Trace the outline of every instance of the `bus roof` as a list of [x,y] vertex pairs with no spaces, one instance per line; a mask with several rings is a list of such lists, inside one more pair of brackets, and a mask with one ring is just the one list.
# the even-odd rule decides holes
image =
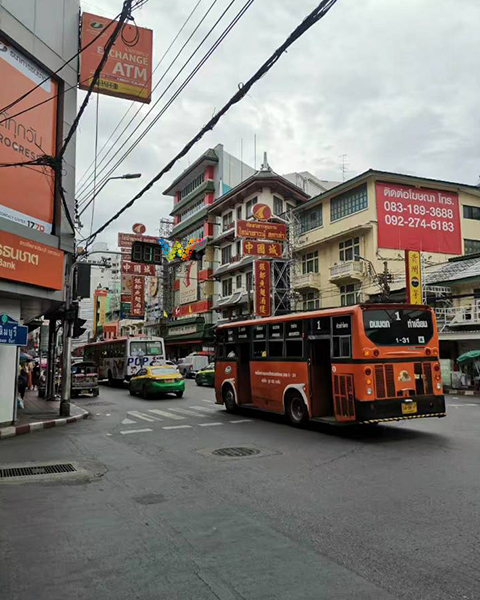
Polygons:
[[243,321],[237,321],[219,325],[217,329],[222,329],[250,325],[256,325],[281,322],[286,322],[301,319],[313,318],[317,316],[333,316],[349,314],[365,309],[390,309],[394,308],[411,309],[420,309],[431,310],[430,306],[422,305],[418,305],[402,303],[373,303],[369,304],[361,304],[342,307],[321,309],[305,312],[291,313],[287,315],[282,315],[257,319],[251,319]]
[[156,341],[164,339],[158,336],[154,336],[140,335],[141,336],[119,337],[112,339],[106,340],[102,340],[95,342],[88,342],[83,345],[84,346],[96,345],[103,344],[119,342],[124,341],[145,341],[149,340]]

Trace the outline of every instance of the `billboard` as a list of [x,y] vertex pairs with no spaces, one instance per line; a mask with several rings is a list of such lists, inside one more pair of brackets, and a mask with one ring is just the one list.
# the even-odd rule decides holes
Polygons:
[[140,276],[139,277],[135,276],[132,281],[132,292],[131,311],[131,315],[135,317],[143,317],[145,310],[145,293],[144,284],[145,280],[144,277]]
[[0,235],[0,278],[2,278],[56,290],[62,290],[64,275],[64,254],[61,250],[2,231]]
[[[33,160],[44,154],[53,156],[56,150],[57,100],[57,83],[48,78],[48,74],[35,63],[13,47],[0,39],[0,106],[6,106],[36,86],[40,85],[29,96],[6,111],[0,112],[0,163],[15,163]],[[52,170],[46,167],[27,167],[3,167],[1,175],[0,200],[0,216],[30,228],[46,233],[52,233],[54,206],[55,179]],[[13,115],[42,102],[46,102],[33,110],[17,116]]]
[[271,223],[254,221],[237,220],[237,237],[250,238],[268,240],[277,240],[281,241],[286,239],[286,224]]
[[421,261],[420,252],[407,250],[405,253],[406,267],[406,280],[407,302],[411,304],[422,304],[422,284]]
[[271,281],[270,262],[265,260],[256,260],[254,268],[255,278],[255,311],[258,317],[266,317],[271,315],[271,297],[270,293],[271,287]]
[[282,246],[280,243],[276,243],[258,242],[254,241],[244,240],[243,243],[243,251],[244,255],[258,256],[277,257],[282,257]]
[[[116,39],[94,91],[104,94],[146,103],[151,102],[152,62],[152,42],[153,34],[151,30],[126,24]],[[103,56],[104,48],[113,32],[116,24],[106,27],[111,23],[111,19],[88,13],[83,13],[82,20],[80,67],[80,89],[88,89],[94,74]],[[92,44],[83,50],[91,42]]]
[[177,276],[180,281],[180,303],[181,305],[197,301],[198,297],[198,276],[197,261],[189,261],[181,265]]
[[458,193],[393,184],[376,183],[376,197],[378,228],[378,248],[385,248],[454,254],[462,254]]
[[122,253],[124,248],[130,250],[134,241],[142,241],[148,243],[158,243],[158,237],[127,233],[118,233],[118,245],[121,249]]

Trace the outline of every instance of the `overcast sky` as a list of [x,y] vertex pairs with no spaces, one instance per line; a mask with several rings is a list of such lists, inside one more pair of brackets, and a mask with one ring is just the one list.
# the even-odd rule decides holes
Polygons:
[[[480,180],[480,88],[478,62],[480,42],[480,2],[476,0],[339,0],[326,17],[307,32],[254,88],[176,167],[102,235],[97,239],[116,246],[117,231],[130,231],[133,222],[145,222],[149,235],[158,233],[158,220],[171,211],[172,199],[161,194],[171,181],[208,148],[222,142],[227,151],[239,157],[243,138],[243,159],[254,166],[253,139],[257,135],[257,168],[266,149],[271,167],[278,173],[307,170],[323,179],[342,180],[342,155],[346,155],[347,179],[370,168],[474,184]],[[97,198],[94,229],[98,227],[157,173],[233,94],[316,5],[316,0],[256,0],[211,58],[134,151],[115,171],[115,175],[141,171],[142,180],[110,182]],[[154,30],[154,66],[158,62],[198,0],[151,0],[135,13],[137,24]],[[95,99],[91,101],[77,137],[77,181],[81,180],[94,157],[95,123]],[[131,103],[120,99],[100,95],[99,148],[103,146]],[[152,97],[153,104],[231,0],[218,0],[211,13]],[[246,0],[236,0],[199,52],[138,132],[154,117],[179,84],[239,10]],[[196,12],[154,76],[155,84],[213,1],[201,0]],[[111,18],[120,12],[122,0],[82,0],[82,10]],[[145,106],[119,143],[133,138],[132,129],[151,106]],[[90,214],[84,213],[84,234],[90,231]],[[127,119],[141,106],[136,102]]]

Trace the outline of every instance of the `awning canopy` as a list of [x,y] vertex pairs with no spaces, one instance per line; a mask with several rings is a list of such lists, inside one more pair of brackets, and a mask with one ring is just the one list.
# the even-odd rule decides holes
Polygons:
[[463,364],[467,364],[476,360],[480,359],[480,350],[473,350],[463,354],[457,358],[457,362]]

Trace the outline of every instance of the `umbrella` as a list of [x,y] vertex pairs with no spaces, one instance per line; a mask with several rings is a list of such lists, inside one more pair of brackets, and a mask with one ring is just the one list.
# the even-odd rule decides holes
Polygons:
[[457,358],[457,362],[463,364],[467,364],[476,360],[480,358],[480,350],[473,350],[463,354],[459,357]]
[[22,363],[34,361],[31,355],[25,353],[21,353],[20,356],[20,362]]

